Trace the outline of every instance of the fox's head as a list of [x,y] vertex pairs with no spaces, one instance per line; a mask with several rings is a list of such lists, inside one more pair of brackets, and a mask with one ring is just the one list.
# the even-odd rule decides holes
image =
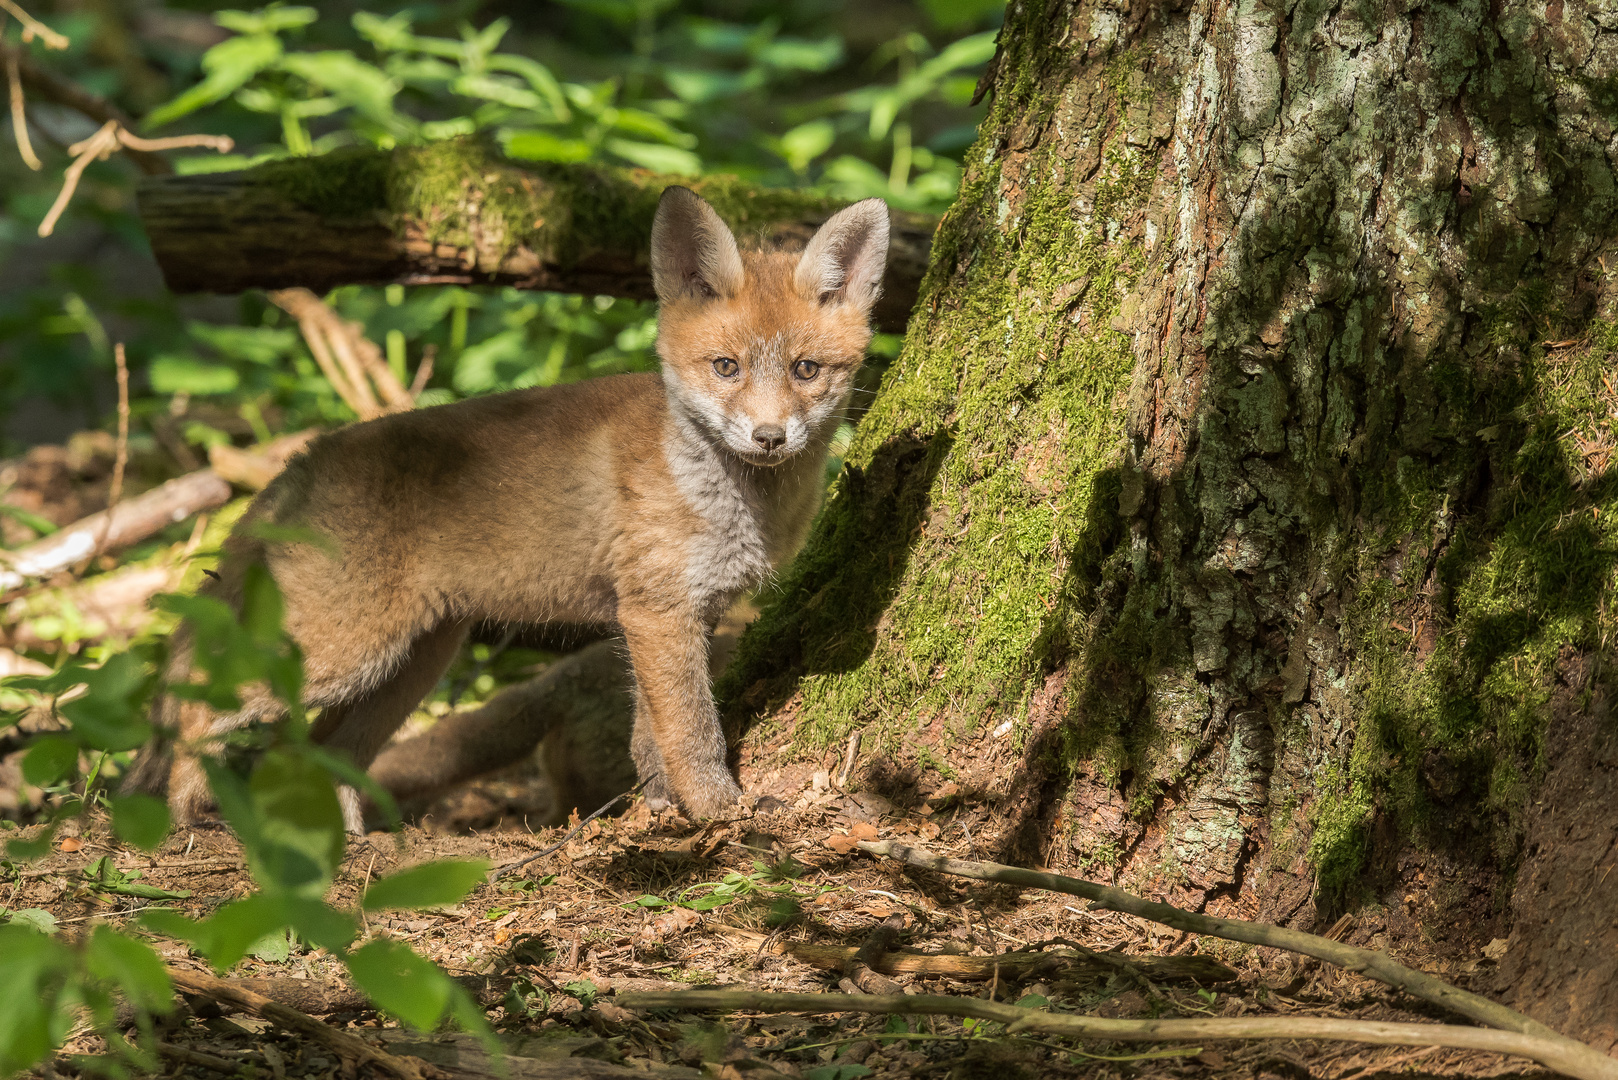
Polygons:
[[803,252],[741,251],[731,231],[707,202],[685,187],[669,187],[661,197],[651,236],[651,269],[660,306],[657,346],[671,402],[732,453],[753,464],[776,465],[826,437],[846,402],[870,339],[869,314],[880,288],[888,249],[889,221],[887,206],[875,197],[844,208],[823,224]]

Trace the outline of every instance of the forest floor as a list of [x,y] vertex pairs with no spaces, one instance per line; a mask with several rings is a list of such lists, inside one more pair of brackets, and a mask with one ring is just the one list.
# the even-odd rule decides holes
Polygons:
[[[978,997],[1117,1018],[1278,1015],[1456,1022],[1456,1018],[1359,976],[1278,951],[1185,935],[1066,897],[948,878],[876,859],[852,848],[856,837],[912,837],[941,854],[977,858],[966,806],[902,811],[875,797],[844,793],[822,776],[779,782],[765,806],[728,821],[694,824],[674,814],[652,815],[641,802],[623,817],[592,822],[562,849],[475,891],[454,908],[369,915],[364,931],[408,942],[471,989],[506,1042],[511,1078],[651,1076],[831,1080],[861,1077],[1035,1078],[1044,1076],[1359,1079],[1394,1076],[1543,1076],[1525,1062],[1484,1053],[1308,1041],[1223,1043],[1201,1046],[1104,1043],[1009,1036],[996,1024],[917,1016],[632,1012],[614,1004],[618,993],[708,987],[836,993],[840,962],[884,923],[904,926],[884,964],[905,992]],[[132,929],[132,915],[158,903],[198,915],[254,889],[236,841],[224,828],[181,828],[150,856],[123,846],[92,817],[10,885],[6,907],[46,912],[64,932],[100,920]],[[563,831],[523,829],[520,807],[539,779],[527,765],[459,791],[418,825],[352,843],[329,900],[353,906],[368,882],[404,866],[440,858],[483,858],[502,866],[557,842]],[[456,1077],[501,1075],[472,1035],[403,1031],[347,986],[334,957],[283,942],[243,961],[229,976],[397,1053],[417,1056]],[[342,1068],[319,1044],[244,1014],[226,1014],[200,999],[158,1024],[167,1076],[211,1080],[234,1074],[273,1080],[336,1080]],[[89,882],[84,869],[104,856],[145,885],[190,894],[170,901],[122,896]],[[83,1057],[106,1051],[98,1037],[81,1034],[39,1076],[92,1076]],[[170,965],[204,969],[183,943],[158,941]],[[1048,952],[1032,966],[1010,953]]]

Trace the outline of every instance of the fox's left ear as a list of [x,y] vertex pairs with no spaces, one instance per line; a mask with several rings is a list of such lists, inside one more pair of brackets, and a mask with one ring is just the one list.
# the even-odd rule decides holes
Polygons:
[[889,211],[882,199],[872,198],[851,205],[837,212],[817,231],[805,250],[795,271],[795,283],[799,291],[824,303],[849,303],[868,314],[879,293],[886,262],[889,240]]

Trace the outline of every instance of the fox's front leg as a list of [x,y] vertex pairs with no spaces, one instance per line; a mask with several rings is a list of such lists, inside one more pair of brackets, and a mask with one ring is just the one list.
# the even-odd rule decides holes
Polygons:
[[727,767],[726,748],[710,687],[707,628],[701,620],[685,612],[621,609],[618,616],[625,633],[636,680],[636,712],[631,751],[642,779],[656,775],[647,788],[649,802],[677,800],[689,814],[707,817],[730,809],[743,794]]

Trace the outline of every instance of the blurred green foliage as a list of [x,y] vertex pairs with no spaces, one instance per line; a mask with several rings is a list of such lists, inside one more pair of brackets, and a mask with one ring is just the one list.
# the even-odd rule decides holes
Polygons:
[[[1001,5],[990,0],[842,3],[825,0],[574,0],[526,5],[487,2],[273,5],[253,11],[219,10],[187,2],[51,0],[24,7],[71,39],[65,52],[24,45],[31,60],[139,116],[139,135],[223,134],[236,141],[232,154],[189,149],[168,154],[178,172],[212,171],[358,144],[386,148],[478,133],[515,159],[566,162],[598,160],[680,174],[730,172],[760,184],[820,187],[848,200],[878,195],[897,206],[941,212],[952,198],[978,113],[967,105],[992,45]],[[33,234],[61,185],[66,145],[92,133],[98,124],[38,93],[29,93],[29,128],[45,168],[31,173],[11,145],[9,120],[0,152],[0,426],[0,457],[42,437],[60,441],[74,425],[108,425],[113,341],[129,343],[136,430],[178,415],[180,436],[197,448],[354,418],[323,378],[291,321],[261,296],[175,299],[161,288],[134,211],[135,168],[122,154],[91,165],[55,236],[41,241]],[[395,372],[407,378],[431,349],[434,371],[423,405],[503,389],[655,367],[653,310],[649,304],[488,288],[354,286],[336,290],[330,300],[384,349]],[[0,33],[16,45],[20,27],[11,20]]]
[[[82,938],[62,934],[55,918],[43,910],[0,911],[0,975],[18,999],[0,1011],[0,1078],[36,1064],[61,1043],[83,1009],[112,1055],[100,1064],[156,1072],[151,1016],[173,1008],[171,980],[149,939],[177,938],[223,973],[249,955],[286,960],[294,946],[325,949],[344,963],[352,980],[381,1008],[423,1030],[451,1016],[463,1027],[492,1038],[484,1013],[452,978],[403,944],[377,939],[360,944],[360,920],[324,900],[341,866],[347,842],[336,784],[367,784],[352,765],[311,743],[299,698],[302,658],[281,627],[282,601],[267,574],[250,581],[240,617],[210,598],[171,595],[165,602],[188,615],[205,645],[201,680],[166,689],[230,708],[246,684],[267,685],[286,710],[281,722],[239,734],[259,751],[243,770],[217,759],[204,762],[221,815],[241,842],[257,891],[213,907],[205,918],[194,918],[165,903],[192,895],[148,886],[104,856],[83,868],[84,887],[143,900],[140,917],[121,930],[103,924]],[[170,830],[165,803],[147,795],[109,796],[96,778],[106,757],[139,745],[152,734],[146,714],[157,685],[154,649],[118,653],[97,666],[74,658],[48,676],[2,680],[24,708],[0,714],[0,728],[15,723],[26,709],[55,709],[66,722],[59,732],[34,740],[22,764],[27,781],[44,787],[51,805],[34,835],[6,843],[0,874],[21,881],[19,864],[48,854],[59,825],[95,804],[107,804],[115,834],[139,848],[155,850]],[[418,865],[370,884],[359,904],[366,911],[455,905],[482,882],[488,865],[480,861],[442,861]],[[139,1035],[128,1042],[115,1023],[119,999],[136,1008]]]

